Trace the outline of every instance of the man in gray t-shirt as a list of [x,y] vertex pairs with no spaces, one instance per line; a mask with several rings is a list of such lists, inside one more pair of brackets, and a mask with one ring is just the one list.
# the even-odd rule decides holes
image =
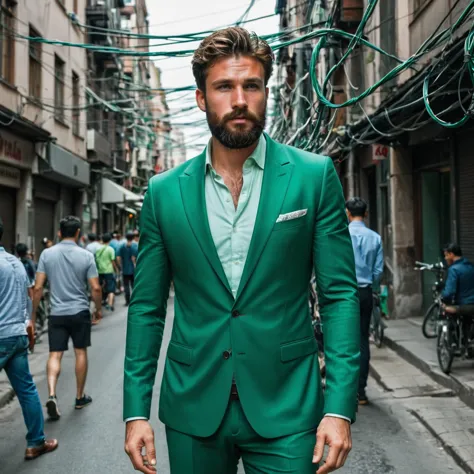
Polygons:
[[35,314],[42,296],[44,284],[48,279],[50,288],[51,312],[48,329],[50,355],[47,366],[49,397],[46,405],[49,417],[53,420],[59,419],[60,415],[57,402],[56,387],[60,371],[63,352],[68,349],[69,338],[72,338],[76,359],[76,370],[77,390],[75,408],[79,410],[92,402],[92,398],[85,394],[84,390],[87,373],[87,349],[91,344],[91,323],[90,306],[87,290],[87,283],[90,287],[92,298],[95,304],[94,320],[98,322],[101,318],[101,301],[102,297],[94,255],[77,245],[80,234],[80,219],[71,215],[61,220],[60,225],[61,242],[42,252],[37,270],[34,293],[33,310]]

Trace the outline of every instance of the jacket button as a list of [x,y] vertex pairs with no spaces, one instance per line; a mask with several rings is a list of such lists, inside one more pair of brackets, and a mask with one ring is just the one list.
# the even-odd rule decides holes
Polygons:
[[232,316],[235,317],[239,317],[240,315],[239,311],[235,310],[232,312]]
[[229,351],[225,351],[223,354],[224,359],[226,359],[226,360],[230,358],[230,353]]

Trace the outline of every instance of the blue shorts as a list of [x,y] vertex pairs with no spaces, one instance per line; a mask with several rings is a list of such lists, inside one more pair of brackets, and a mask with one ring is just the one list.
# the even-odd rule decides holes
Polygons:
[[100,274],[99,277],[100,285],[101,285],[103,289],[104,295],[107,295],[111,293],[115,293],[116,288],[116,284],[115,275],[111,273],[112,274]]

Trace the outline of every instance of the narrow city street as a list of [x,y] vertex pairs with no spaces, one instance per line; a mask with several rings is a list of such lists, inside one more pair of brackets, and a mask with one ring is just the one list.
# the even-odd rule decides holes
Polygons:
[[[25,429],[19,406],[16,399],[0,411],[0,473],[5,474],[60,474],[69,473],[94,474],[100,472],[129,473],[135,472],[123,450],[124,425],[122,421],[122,379],[126,318],[126,312],[121,297],[117,303],[115,313],[106,313],[103,322],[93,329],[93,345],[90,351],[90,365],[87,392],[95,399],[91,406],[81,411],[75,411],[73,407],[75,388],[73,354],[70,350],[65,356],[58,394],[62,416],[59,422],[46,422],[47,436],[59,438],[60,447],[56,452],[27,463],[23,459]],[[459,473],[463,472],[401,403],[371,380],[369,394],[373,404],[359,409],[358,421],[353,427],[354,447],[346,466],[340,473],[367,474],[395,473],[400,474],[439,474],[448,472]],[[164,474],[169,473],[164,430],[156,415],[159,387],[157,382],[155,392],[152,421],[155,428],[158,457],[158,472]],[[35,377],[43,403],[47,394],[44,370]],[[163,352],[169,339],[172,316],[167,321]],[[46,355],[43,349],[43,355],[37,354],[33,356],[44,360],[33,362],[35,366],[43,365]],[[156,380],[161,380],[162,363]],[[169,308],[170,315],[173,307],[171,298]]]

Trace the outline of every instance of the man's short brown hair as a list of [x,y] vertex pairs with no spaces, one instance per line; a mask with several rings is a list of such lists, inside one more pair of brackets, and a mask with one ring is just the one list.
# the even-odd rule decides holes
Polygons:
[[266,41],[261,39],[254,33],[250,33],[242,27],[230,27],[215,32],[204,39],[194,54],[192,62],[193,73],[196,81],[197,86],[200,90],[205,91],[205,84],[208,70],[218,60],[225,57],[236,56],[246,56],[255,58],[263,65],[265,73],[265,85],[267,85],[272,74],[274,57],[273,51]]

